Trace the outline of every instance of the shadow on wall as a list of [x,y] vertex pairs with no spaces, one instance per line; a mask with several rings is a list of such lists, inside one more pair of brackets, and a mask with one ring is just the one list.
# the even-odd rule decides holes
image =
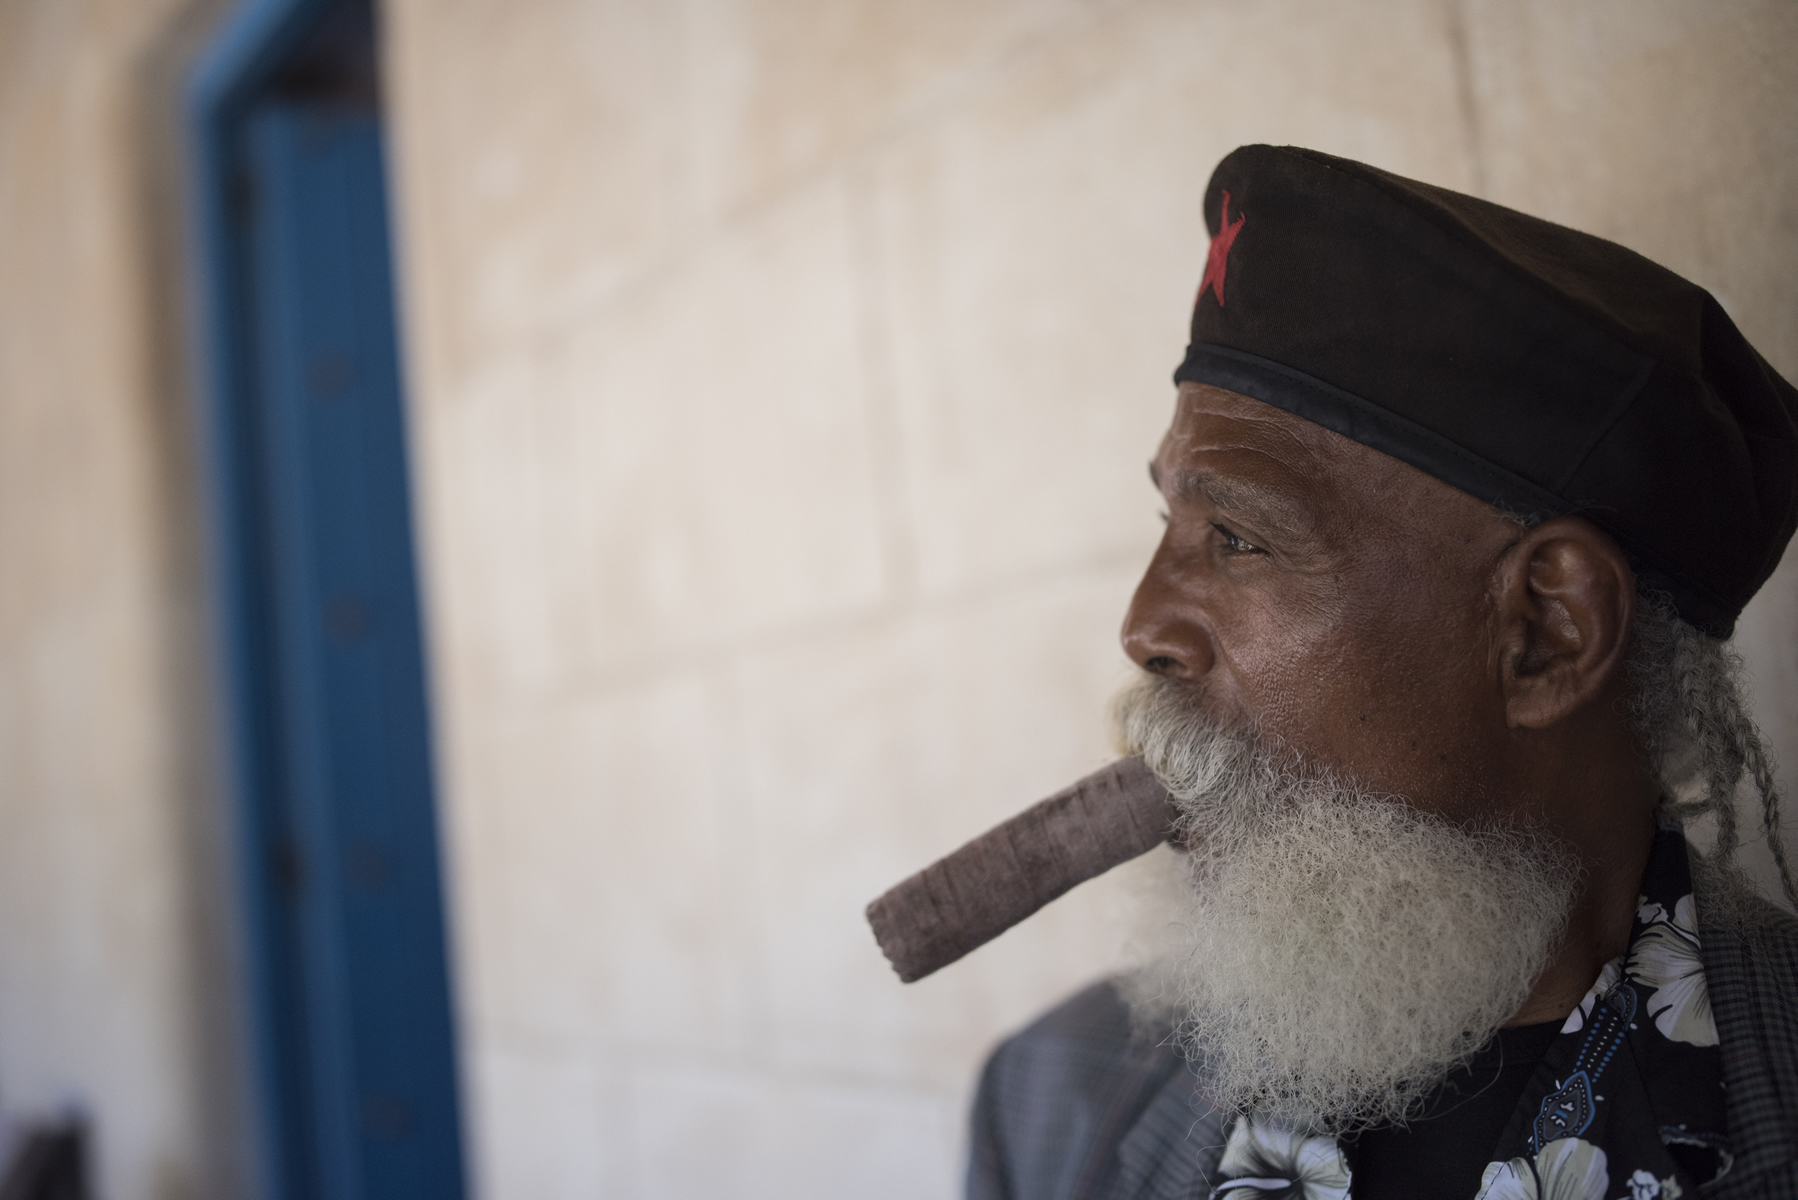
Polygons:
[[0,1155],[5,1164],[4,1173],[0,1175],[0,1200],[90,1200],[86,1124],[79,1118],[68,1119],[15,1132],[8,1147]]

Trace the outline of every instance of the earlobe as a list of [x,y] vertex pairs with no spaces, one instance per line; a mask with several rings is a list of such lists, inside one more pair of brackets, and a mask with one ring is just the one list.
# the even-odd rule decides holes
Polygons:
[[1565,516],[1545,523],[1526,534],[1508,552],[1498,577],[1498,663],[1508,725],[1513,728],[1546,728],[1565,720],[1603,694],[1622,670],[1634,600],[1634,574],[1615,541],[1583,519]]

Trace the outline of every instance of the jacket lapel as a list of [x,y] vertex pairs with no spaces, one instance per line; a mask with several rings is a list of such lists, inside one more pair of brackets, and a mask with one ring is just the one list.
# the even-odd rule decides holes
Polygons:
[[1798,920],[1761,900],[1751,917],[1752,931],[1745,933],[1738,924],[1707,921],[1705,871],[1695,871],[1705,977],[1722,1052],[1733,1166],[1704,1196],[1733,1200],[1798,1194]]
[[1107,1200],[1186,1200],[1207,1195],[1225,1143],[1229,1118],[1207,1103],[1194,1070],[1187,1067],[1172,1073],[1119,1144],[1116,1182]]

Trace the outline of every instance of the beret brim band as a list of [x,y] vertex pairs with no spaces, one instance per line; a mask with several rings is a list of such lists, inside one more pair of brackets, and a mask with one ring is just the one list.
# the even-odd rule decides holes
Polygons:
[[[1193,343],[1173,376],[1176,384],[1189,382],[1217,387],[1268,404],[1404,462],[1472,496],[1516,516],[1536,520],[1572,514],[1585,516],[1605,526],[1601,506],[1576,504],[1470,452],[1438,434],[1351,393],[1285,365],[1237,349],[1213,344]],[[1640,581],[1652,589],[1681,595],[1681,616],[1712,636],[1726,639],[1733,632],[1734,616],[1727,603],[1678,581],[1667,566],[1640,549],[1625,546]],[[1652,371],[1652,364],[1645,364],[1638,389]]]

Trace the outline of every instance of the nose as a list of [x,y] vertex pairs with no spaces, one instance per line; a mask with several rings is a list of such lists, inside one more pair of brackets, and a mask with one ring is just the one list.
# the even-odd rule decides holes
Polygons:
[[1122,646],[1128,657],[1146,672],[1185,681],[1198,681],[1211,670],[1216,658],[1211,632],[1199,601],[1184,588],[1165,548],[1158,550],[1134,594],[1121,633]]

